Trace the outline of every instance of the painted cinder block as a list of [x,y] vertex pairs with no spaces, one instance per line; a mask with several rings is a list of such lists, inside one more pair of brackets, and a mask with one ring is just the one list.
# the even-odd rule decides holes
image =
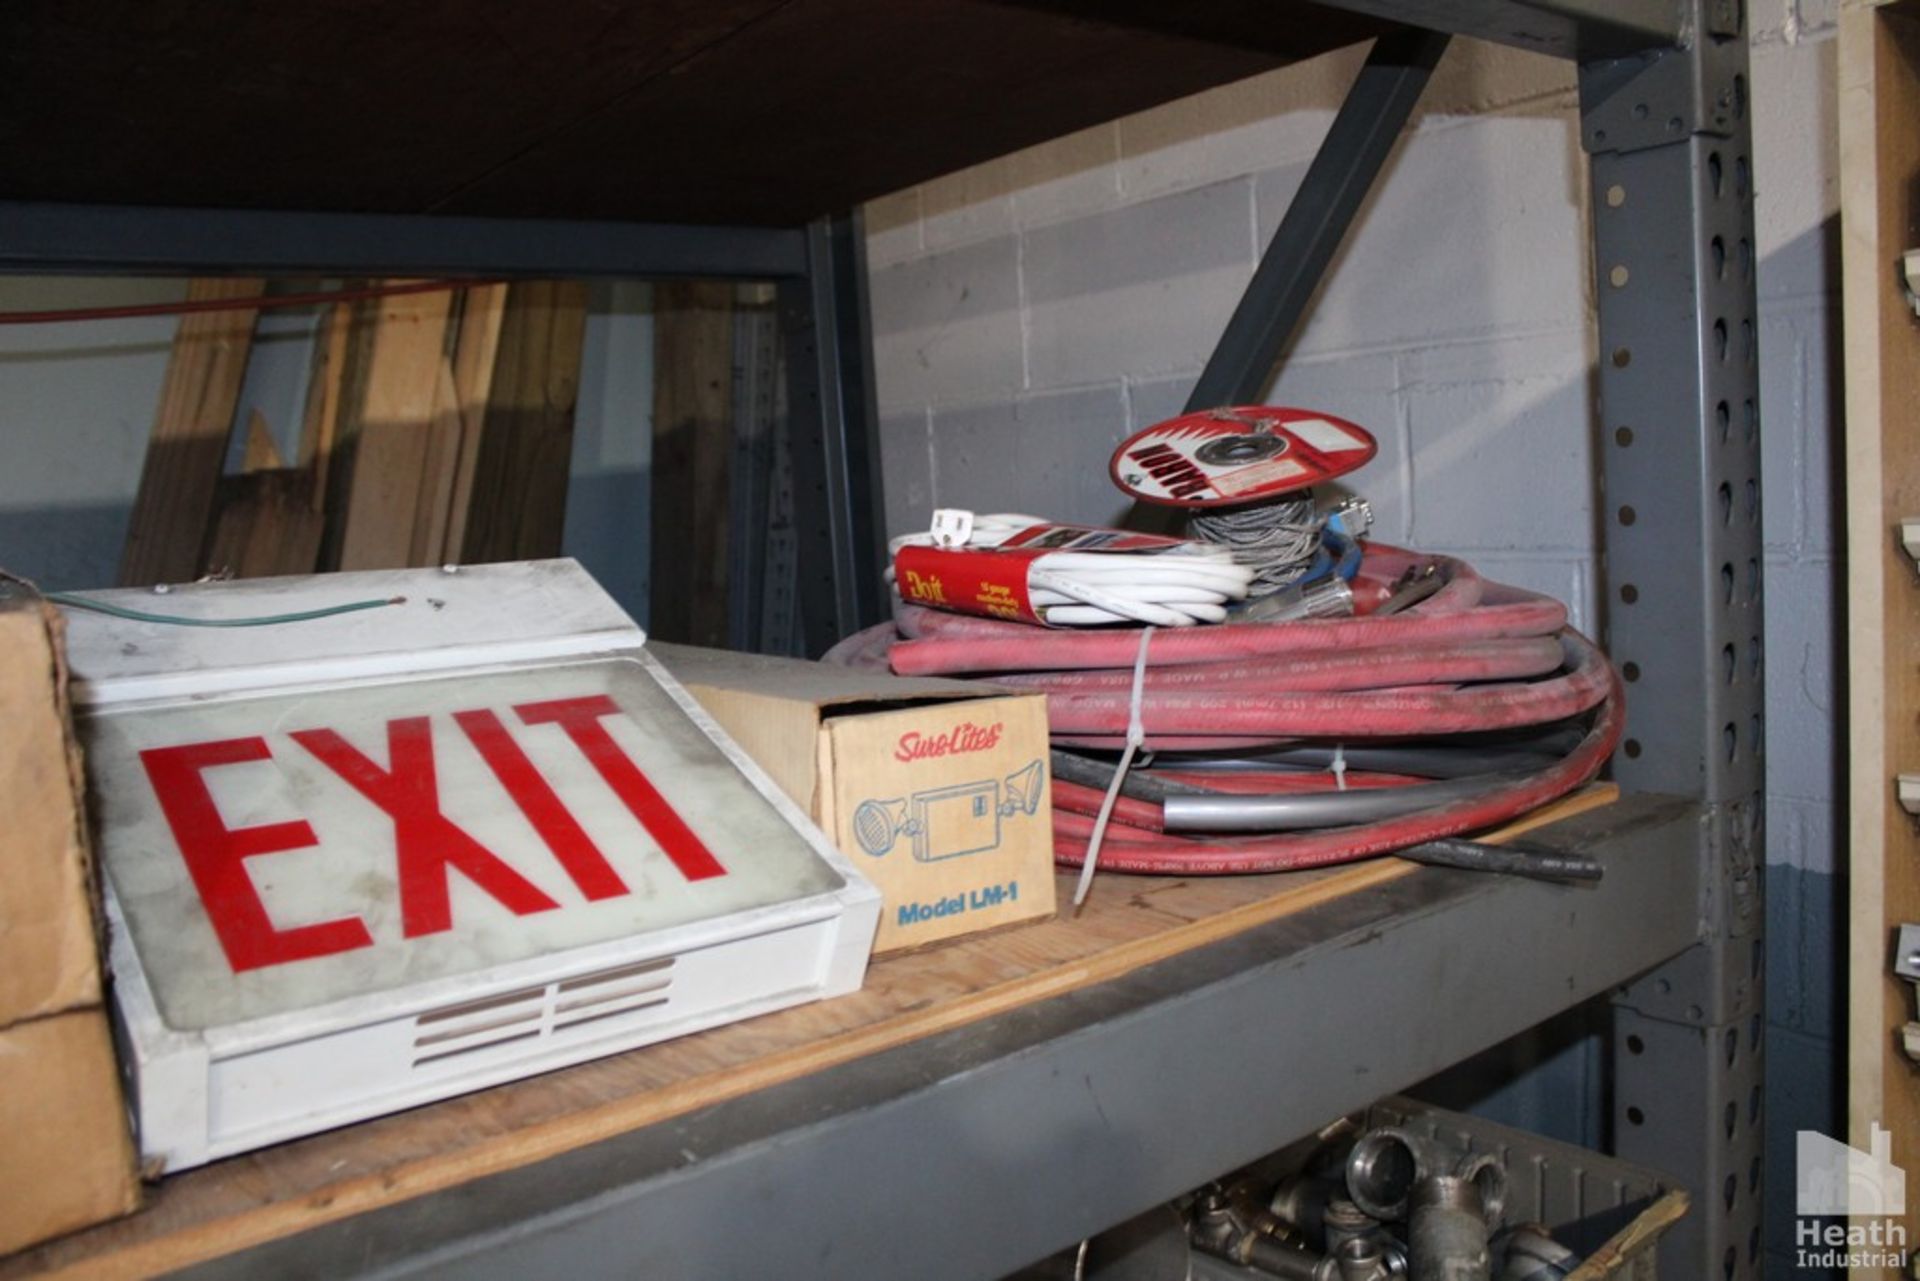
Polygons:
[[922,233],[926,249],[932,251],[1009,234],[1015,229],[1011,192],[1015,184],[1007,159],[1002,157],[928,181],[921,186]]
[[1763,297],[1803,296],[1831,291],[1837,282],[1838,159],[1836,146],[1837,44],[1830,38],[1806,43],[1764,43],[1755,46],[1751,59],[1754,148],[1753,163],[1757,258],[1762,265],[1756,281]]
[[932,427],[937,471],[936,502],[942,507],[962,507],[981,512],[1017,512],[1064,520],[1111,526],[1127,510],[1128,502],[1109,480],[1106,463],[1112,450],[1128,433],[1123,390],[1117,381],[1108,385],[1023,396],[1010,405],[935,408]]
[[1128,380],[1129,428],[1133,432],[1182,414],[1200,372],[1196,369],[1162,376]]
[[[1326,285],[1298,341],[1297,351],[1309,353],[1428,343],[1449,337],[1515,333],[1588,324],[1590,313],[1590,252],[1586,233],[1585,164],[1570,116],[1495,115],[1403,139],[1329,271]],[[1269,242],[1301,177],[1299,166],[1287,166],[1259,175],[1256,196],[1260,244]]]
[[1796,320],[1803,342],[1803,391],[1800,456],[1797,470],[1802,498],[1801,548],[1811,556],[1834,555],[1843,549],[1845,514],[1835,499],[1840,487],[1835,478],[1844,475],[1844,421],[1841,318],[1836,299],[1828,298]]
[[925,250],[920,223],[920,188],[913,187],[868,201],[862,208],[869,272],[922,256]]
[[1769,1023],[1836,1044],[1843,1038],[1845,1001],[1841,986],[1841,956],[1845,932],[1845,882],[1830,873],[1819,873],[1782,863],[1771,863],[1767,869],[1766,935],[1767,939],[1766,1010]]
[[1018,247],[1010,236],[932,254],[870,272],[870,290],[878,393],[883,410],[919,403],[997,398],[1011,395],[1023,385]]
[[1498,342],[1480,342],[1414,352],[1400,362],[1413,448],[1413,533],[1416,543],[1437,548],[1563,550],[1587,557],[1594,549],[1595,476],[1588,335],[1578,330]]
[[933,462],[930,411],[922,406],[880,415],[879,424],[883,471],[885,477],[884,494],[886,527],[884,533],[889,538],[926,526],[933,506]]
[[[1768,553],[1791,554],[1800,551],[1804,543],[1806,487],[1800,474],[1802,455],[1806,453],[1805,342],[1801,327],[1790,317],[1762,313],[1759,328],[1760,360],[1759,438],[1762,454],[1763,540]],[[1736,438],[1745,436],[1744,411],[1735,409],[1731,431]],[[1746,449],[1743,437],[1736,448]]]
[[1189,97],[1119,120],[1119,178],[1124,199],[1132,201],[1169,194],[1281,164],[1312,158],[1365,56],[1364,48],[1351,47]]
[[1029,228],[1112,209],[1122,201],[1119,177],[1119,125],[1110,122],[1016,152],[1006,158],[1014,185],[1012,200],[1016,226]]
[[1769,557],[1765,565],[1764,640],[1766,674],[1765,731],[1770,746],[1766,772],[1769,793],[1824,801],[1836,795],[1837,778],[1834,721],[1839,699],[1833,659],[1840,642],[1841,618],[1835,614],[1833,562],[1777,559]]
[[1030,384],[1034,389],[1079,385],[1199,366],[1209,354],[1253,270],[1249,180],[1239,179],[1023,233],[1022,274],[1027,305]]
[[[1840,1055],[1829,1041],[1770,1025],[1766,1030],[1764,1105],[1766,1119],[1764,1216],[1765,1249],[1790,1264],[1794,1256],[1796,1133],[1803,1128],[1842,1138],[1846,1134]],[[1767,1274],[1798,1278],[1817,1274],[1788,1267]]]

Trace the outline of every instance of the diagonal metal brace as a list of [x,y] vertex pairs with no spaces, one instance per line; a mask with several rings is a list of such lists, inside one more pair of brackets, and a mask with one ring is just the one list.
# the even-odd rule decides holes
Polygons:
[[1185,407],[1188,412],[1259,401],[1280,355],[1296,329],[1322,277],[1450,39],[1447,34],[1407,28],[1379,37],[1356,79]]

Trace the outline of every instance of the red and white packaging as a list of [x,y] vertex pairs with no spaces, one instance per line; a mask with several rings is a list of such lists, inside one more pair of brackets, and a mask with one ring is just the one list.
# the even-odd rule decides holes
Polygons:
[[909,544],[898,547],[893,559],[897,590],[904,601],[941,609],[1046,625],[1046,610],[1035,605],[1029,582],[1030,569],[1047,556],[1062,552],[1158,554],[1188,546],[1187,540],[1105,528],[1039,522],[1020,529],[992,546],[933,546]]

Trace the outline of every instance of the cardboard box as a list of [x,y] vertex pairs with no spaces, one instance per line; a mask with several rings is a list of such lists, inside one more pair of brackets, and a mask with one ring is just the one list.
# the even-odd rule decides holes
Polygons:
[[945,679],[908,679],[798,660],[739,654],[649,642],[648,648],[881,890],[884,903],[875,951],[895,950],[1051,914],[1055,909],[1048,743],[1044,696]]
[[0,599],[0,814],[6,815],[7,838],[0,846],[0,1135],[0,1188],[0,1255],[136,1208],[140,1188],[102,997],[95,884],[82,818],[82,773],[67,708],[58,614],[35,600]]

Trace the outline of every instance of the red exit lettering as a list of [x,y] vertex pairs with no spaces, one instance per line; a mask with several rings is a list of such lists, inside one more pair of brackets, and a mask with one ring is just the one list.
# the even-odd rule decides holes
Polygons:
[[[357,916],[285,929],[276,928],[244,864],[248,858],[316,846],[319,839],[305,820],[236,828],[225,825],[204,775],[219,766],[269,760],[273,755],[264,737],[255,737],[146,749],[139,756],[230,966],[240,972],[368,947],[375,940]],[[288,736],[390,818],[394,826],[396,868],[403,937],[415,939],[452,928],[448,877],[456,871],[514,914],[524,916],[556,909],[560,904],[441,812],[429,717],[408,717],[387,722],[387,765],[382,766],[332,728],[295,731]],[[725,868],[614,740],[602,720],[620,711],[611,698],[603,695],[520,705],[513,709],[524,725],[559,727],[689,882],[726,875]],[[629,888],[494,711],[454,712],[454,719],[581,894],[592,902],[626,895]]]

